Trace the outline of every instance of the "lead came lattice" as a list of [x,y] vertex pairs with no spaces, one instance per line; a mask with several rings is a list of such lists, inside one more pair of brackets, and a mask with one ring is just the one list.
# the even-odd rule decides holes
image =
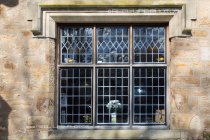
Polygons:
[[129,61],[129,28],[127,27],[99,27],[101,28],[97,28],[97,63],[128,63]]
[[67,68],[65,69],[61,69],[60,72],[60,124],[70,124],[68,123],[75,124],[91,124],[92,122],[92,69],[90,68]]
[[60,82],[59,83],[59,125],[84,125],[101,127],[110,125],[125,126],[160,125],[166,125],[166,61],[166,38],[165,27],[123,26],[107,26],[77,27],[75,26],[71,27],[63,26],[60,31],[60,53],[59,78]]
[[165,28],[163,27],[134,27],[133,32],[133,53],[134,63],[165,63]]
[[72,28],[62,28],[60,34],[61,32],[61,40],[60,44],[61,50],[61,63],[66,63],[70,64],[79,63],[91,63],[92,61],[92,54],[93,36],[93,29],[88,27],[74,27]]
[[134,110],[133,117],[133,123],[136,124],[165,124],[165,90],[166,92],[165,85],[166,82],[165,77],[165,68],[158,67],[156,68],[134,68],[133,71],[134,78],[133,79],[133,106]]
[[[98,68],[97,71],[98,78],[97,79],[97,124],[128,124],[129,122],[129,76],[128,78],[129,73],[129,69],[127,68]],[[119,102],[120,106],[115,110],[110,110],[107,106],[108,102],[109,103],[113,101],[115,101]],[[111,113],[116,113],[116,122],[112,122]]]

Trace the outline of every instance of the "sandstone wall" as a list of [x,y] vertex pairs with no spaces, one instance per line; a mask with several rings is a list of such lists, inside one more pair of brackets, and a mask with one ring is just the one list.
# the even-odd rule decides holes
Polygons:
[[50,121],[48,117],[52,109],[50,107],[54,104],[52,99],[53,95],[53,90],[50,84],[54,80],[50,78],[52,73],[53,62],[54,48],[50,48],[54,40],[38,38],[33,38],[31,31],[31,22],[27,22],[27,0],[4,1],[0,0],[0,7],[0,139],[23,139],[27,137],[26,139],[35,139],[43,137],[48,127]]
[[195,137],[201,139],[203,135],[205,138],[209,138],[206,133],[210,130],[210,92],[210,8],[209,10],[210,1],[206,0],[198,0],[197,3],[197,19],[193,26],[192,32],[192,36],[187,38],[175,38],[171,39],[170,45],[171,53],[170,74],[171,104],[171,129],[183,129],[188,130],[188,137]]
[[[0,0],[0,139],[33,139],[52,138],[50,134],[52,130],[54,121],[55,96],[54,85],[54,60],[55,40],[43,38],[33,38],[31,31],[31,22],[27,20],[27,0]],[[210,132],[210,13],[210,0],[197,0],[197,20],[193,22],[192,36],[184,38],[176,37],[170,39],[170,51],[171,59],[169,65],[170,72],[169,75],[170,79],[169,84],[170,93],[166,93],[170,96],[170,125],[170,130],[179,130],[181,139],[205,139],[209,138],[208,132]]]

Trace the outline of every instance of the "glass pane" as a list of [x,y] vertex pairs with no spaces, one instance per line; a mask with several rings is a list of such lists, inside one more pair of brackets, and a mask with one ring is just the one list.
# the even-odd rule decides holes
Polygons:
[[[129,74],[129,69],[127,68],[98,68],[97,71],[97,75],[101,74],[102,73],[109,73],[109,77],[97,78],[97,124],[101,125],[102,124],[128,124],[129,122],[129,82],[128,84],[129,78],[127,77]],[[103,83],[99,81],[104,81]]]
[[133,106],[134,110],[133,115],[133,124],[165,124],[165,109],[166,111],[165,104],[165,98],[166,94],[165,93],[166,89],[165,81],[166,75],[161,73],[165,73],[166,68],[134,68],[133,71],[133,76],[134,74],[133,81]]
[[[92,122],[92,76],[91,78],[92,73],[92,69],[90,68],[62,68],[60,71],[60,120],[60,124],[91,124]],[[71,76],[68,75],[71,73]]]
[[129,47],[129,28],[127,27],[100,27],[96,29],[97,31],[97,63],[128,63],[129,61],[129,51],[128,53]]
[[166,49],[165,42],[165,28],[163,27],[134,27],[133,30],[133,51],[134,63],[165,63],[165,47]]
[[92,61],[92,54],[93,36],[93,29],[89,27],[65,27],[67,28],[63,28],[59,31],[61,32],[60,38],[61,40],[60,45],[61,59],[61,63],[73,64],[78,63],[91,63]]

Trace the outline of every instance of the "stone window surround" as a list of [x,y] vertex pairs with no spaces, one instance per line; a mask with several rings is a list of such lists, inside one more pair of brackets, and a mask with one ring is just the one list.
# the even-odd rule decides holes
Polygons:
[[[107,22],[108,23],[112,22],[119,23],[123,22],[128,23],[169,23],[168,29],[170,29],[168,33],[170,38],[178,36],[185,37],[190,35],[193,21],[196,20],[196,10],[194,2],[190,3],[178,4],[171,5],[168,7],[178,7],[181,9],[176,13],[157,14],[149,13],[115,13],[87,13],[83,12],[83,13],[72,12],[68,9],[67,11],[59,10],[55,10],[57,6],[53,7],[46,5],[33,4],[31,5],[29,0],[28,11],[28,20],[32,22],[32,32],[34,33],[34,37],[40,37],[47,38],[56,39],[56,24],[59,23],[95,23],[99,18],[101,23]],[[65,131],[61,128],[49,132],[48,137],[51,138],[80,138],[105,138],[131,138],[135,139],[140,138],[147,139],[176,138],[180,138],[184,136],[185,132],[181,130],[170,130],[170,121],[169,116],[167,116],[167,121],[168,126],[161,128],[163,130],[153,130],[156,129],[161,129],[152,127],[148,131],[148,127],[142,127],[142,130],[137,129],[135,130],[84,130],[81,131],[77,130],[69,130],[65,128]],[[109,9],[115,8],[117,7],[109,7]],[[56,124],[56,118],[53,119],[55,120],[54,124]],[[81,11],[82,7],[78,7]],[[154,4],[152,7],[156,7]],[[190,10],[194,8],[194,11]],[[54,46],[55,47],[54,43],[51,44]],[[170,107],[168,105],[168,110]],[[106,20],[103,18],[106,17]],[[168,95],[168,101],[169,97]]]
[[[27,15],[29,21],[32,21],[32,31],[36,37],[41,37],[56,38],[55,32],[56,23],[116,23],[169,23],[169,38],[180,36],[187,36],[191,34],[191,30],[193,23],[196,19],[196,0],[182,0],[186,2],[180,2],[168,4],[156,5],[155,4],[151,5],[145,5],[141,4],[137,5],[113,5],[106,6],[102,5],[101,7],[97,5],[86,5],[81,2],[81,5],[68,5],[57,4],[45,2],[46,3],[34,3],[33,1],[29,0],[28,5],[28,10]],[[164,12],[158,13],[144,12],[146,13],[138,12],[132,12],[132,7],[133,9],[150,8],[160,8],[166,9],[168,8],[181,9],[177,12]],[[111,10],[115,10],[119,9],[119,13],[115,12],[110,12]],[[130,9],[131,12],[127,11],[127,12],[120,11],[120,9],[123,10]],[[143,0],[142,4],[143,2],[147,0]],[[101,9],[106,9],[102,11]]]

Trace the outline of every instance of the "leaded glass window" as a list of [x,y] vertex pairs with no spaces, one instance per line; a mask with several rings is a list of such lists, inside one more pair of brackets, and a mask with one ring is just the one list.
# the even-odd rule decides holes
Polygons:
[[84,125],[93,127],[112,126],[126,126],[130,127],[148,125],[166,125],[166,75],[167,71],[166,58],[166,31],[165,27],[159,26],[132,26],[110,25],[103,26],[99,25],[93,26],[77,26],[71,25],[69,26],[61,26],[59,29],[59,37],[60,41],[59,50],[59,58],[60,58],[58,66],[59,72],[58,76],[59,82],[59,125],[71,126]]
[[133,51],[134,63],[165,63],[165,28],[163,27],[134,27],[133,31]]
[[92,122],[92,69],[90,68],[66,68],[60,70],[60,124],[70,124],[68,123],[75,124],[91,124]]
[[128,63],[129,61],[129,28],[127,27],[100,27],[98,28],[97,29],[97,63]]
[[[129,69],[127,68],[98,68],[97,71],[97,76],[98,74],[97,81],[97,124],[128,124],[129,106],[129,76],[128,78],[129,73]],[[115,108],[109,108],[108,104],[109,104],[116,101],[119,102],[119,107]],[[116,120],[113,121],[112,117],[113,113],[116,115]]]
[[84,64],[91,63],[92,61],[93,34],[93,29],[89,27],[74,27],[72,28],[65,28],[61,29],[61,37],[60,41],[61,45],[60,44],[61,50],[60,48],[61,54],[61,63],[67,64],[84,63]]
[[133,106],[134,110],[133,121],[134,124],[156,124],[165,123],[165,90],[166,90],[165,86],[166,82],[165,75],[166,69],[164,68],[159,67],[157,68],[134,68],[133,71],[133,101],[134,99]]

